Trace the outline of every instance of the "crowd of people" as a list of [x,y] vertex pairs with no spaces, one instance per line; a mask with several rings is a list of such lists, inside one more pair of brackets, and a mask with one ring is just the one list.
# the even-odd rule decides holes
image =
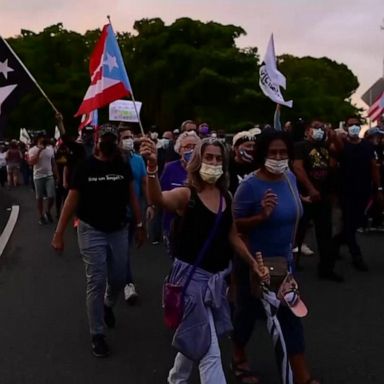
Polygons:
[[[281,364],[281,349],[276,353],[281,375],[298,384],[316,384],[305,358],[305,339],[301,318],[305,314],[295,278],[302,255],[312,252],[304,242],[308,229],[313,225],[316,240],[318,260],[318,279],[341,284],[345,279],[335,271],[341,245],[347,245],[354,268],[362,273],[369,270],[356,236],[358,230],[382,230],[383,222],[384,118],[377,127],[368,129],[362,138],[360,118],[353,116],[346,118],[344,128],[336,129],[316,118],[306,123],[256,127],[236,133],[231,139],[221,131],[212,131],[207,123],[196,124],[193,120],[187,120],[175,131],[150,132],[145,136],[138,134],[127,124],[103,124],[96,130],[86,126],[77,140],[64,134],[55,145],[43,134],[38,135],[29,149],[14,140],[0,151],[0,169],[1,185],[16,188],[21,173],[27,184],[32,173],[39,224],[44,225],[54,221],[52,210],[55,205],[58,221],[51,245],[60,252],[64,247],[64,231],[71,221],[77,229],[79,247],[85,266],[87,286],[86,299],[92,352],[97,357],[106,357],[109,353],[105,328],[115,326],[114,306],[121,291],[126,301],[133,304],[138,297],[130,261],[132,243],[140,247],[147,237],[154,246],[164,242],[172,268],[167,280],[169,284],[182,287],[182,316],[176,327],[172,344],[178,352],[168,376],[168,384],[188,383],[194,363],[198,364],[201,382],[205,384],[226,384],[217,337],[232,332],[232,373],[240,383],[259,383],[260,379],[252,369],[246,350],[257,318],[274,318],[279,324],[287,362]],[[276,309],[272,316],[266,305],[269,292],[273,296]],[[341,212],[341,221],[334,220],[336,210]]]

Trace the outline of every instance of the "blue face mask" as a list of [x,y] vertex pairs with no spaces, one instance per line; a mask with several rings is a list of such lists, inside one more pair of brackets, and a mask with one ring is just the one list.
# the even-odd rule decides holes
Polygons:
[[353,125],[348,127],[348,133],[350,137],[358,137],[361,130],[361,127],[358,125]]
[[313,140],[317,141],[321,141],[323,139],[324,135],[324,131],[320,128],[318,129],[312,129],[312,133],[311,135]]
[[188,163],[189,163],[189,162],[191,159],[193,154],[193,150],[186,152],[183,154],[183,160]]

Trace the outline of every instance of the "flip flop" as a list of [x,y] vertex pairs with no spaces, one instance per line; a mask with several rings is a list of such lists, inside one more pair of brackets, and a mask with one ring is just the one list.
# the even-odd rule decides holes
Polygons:
[[244,384],[251,384],[247,381],[244,380],[252,378],[254,379],[254,383],[250,383],[253,384],[260,384],[261,382],[259,377],[256,372],[255,372],[248,368],[244,368],[238,367],[242,364],[246,362],[246,360],[241,360],[243,361],[235,362],[233,359],[230,365],[230,368],[233,374],[239,383]]

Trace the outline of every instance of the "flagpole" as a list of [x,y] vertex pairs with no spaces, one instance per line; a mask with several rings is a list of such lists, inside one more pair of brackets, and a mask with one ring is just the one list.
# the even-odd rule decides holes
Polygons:
[[40,91],[44,97],[48,102],[56,113],[59,113],[58,109],[57,109],[40,86],[36,80],[30,72],[8,43],[1,35],[0,37],[1,39],[11,52],[19,63],[23,68]]
[[[142,123],[140,117],[140,116],[138,112],[134,95],[133,90],[131,85],[130,94],[131,92],[131,98],[133,102],[134,109],[137,117],[140,129],[142,135],[145,136],[145,134]],[[110,25],[112,25],[110,15],[107,15],[107,18]]]

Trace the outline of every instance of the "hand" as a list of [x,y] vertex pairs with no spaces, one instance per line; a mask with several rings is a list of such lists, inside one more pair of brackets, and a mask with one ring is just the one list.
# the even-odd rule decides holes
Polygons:
[[278,203],[278,199],[277,194],[273,193],[271,189],[268,189],[264,195],[263,199],[261,200],[262,212],[266,220],[270,216]]
[[300,195],[300,198],[302,202],[307,203],[312,203],[311,197],[309,196],[304,196]]
[[155,215],[155,208],[152,206],[148,206],[146,212],[146,218],[147,222],[149,222],[153,220]]
[[145,137],[141,139],[140,152],[140,154],[147,160],[148,164],[152,167],[156,167],[157,163],[157,152],[156,145],[153,141],[148,138]]
[[58,252],[62,252],[64,249],[64,243],[63,236],[60,234],[56,232],[55,232],[52,240],[51,245],[54,249],[54,250]]
[[311,188],[308,192],[309,192],[309,197],[312,203],[313,202],[317,202],[321,200],[321,195],[319,191],[315,188]]
[[138,227],[140,228],[136,228],[134,238],[135,236],[135,243],[137,248],[140,248],[144,243],[146,236],[146,235],[145,231],[143,227]]
[[58,111],[55,115],[56,120],[59,121],[63,121],[63,115],[59,112]]
[[259,277],[260,281],[260,283],[264,283],[268,284],[270,280],[270,277],[269,270],[264,264],[261,252],[257,252],[253,261],[252,266],[252,271]]

